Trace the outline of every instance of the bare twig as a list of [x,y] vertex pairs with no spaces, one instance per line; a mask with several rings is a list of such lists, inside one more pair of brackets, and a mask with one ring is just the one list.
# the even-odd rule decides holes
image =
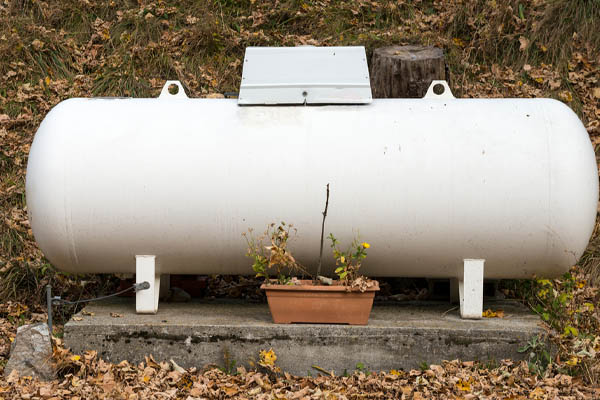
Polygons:
[[442,314],[441,316],[443,317],[450,312],[455,310],[459,308],[460,307],[456,306],[454,307],[453,307],[449,309],[443,313]]
[[312,369],[313,368],[317,370],[330,376],[330,377],[334,377],[334,375],[333,371],[328,371],[321,367],[317,365],[312,365]]
[[325,208],[322,214],[323,215],[322,224],[321,236],[320,245],[320,251],[317,272],[316,276],[318,280],[318,278],[321,274],[322,260],[323,247],[324,237],[324,231],[325,221],[327,214],[329,195],[329,182],[326,187],[326,203]]

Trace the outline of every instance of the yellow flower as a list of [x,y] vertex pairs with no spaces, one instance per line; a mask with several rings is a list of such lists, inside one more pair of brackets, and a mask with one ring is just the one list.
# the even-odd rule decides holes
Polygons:
[[366,242],[364,242],[363,241],[362,246],[366,249],[370,248],[370,244]]
[[579,362],[579,360],[577,356],[572,356],[567,362],[566,360],[566,364],[570,366],[576,366]]
[[340,262],[343,263],[345,263],[345,257],[343,256],[340,257]]

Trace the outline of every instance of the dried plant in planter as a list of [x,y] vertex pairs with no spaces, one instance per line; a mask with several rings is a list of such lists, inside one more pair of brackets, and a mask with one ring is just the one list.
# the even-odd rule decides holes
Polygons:
[[297,231],[293,226],[282,221],[279,225],[271,223],[263,234],[257,237],[253,236],[252,228],[243,234],[247,242],[247,256],[253,259],[253,263],[252,267],[257,277],[263,277],[267,283],[271,283],[271,279],[269,271],[275,270],[275,282],[279,284],[293,284],[296,280],[285,274],[286,271],[291,274],[298,273],[305,276],[310,274],[297,262],[288,249],[288,245],[291,235],[295,235]]

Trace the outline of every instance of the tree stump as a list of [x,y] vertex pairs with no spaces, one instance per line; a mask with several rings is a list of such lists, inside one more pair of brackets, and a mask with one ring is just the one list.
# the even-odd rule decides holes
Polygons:
[[420,98],[424,96],[433,80],[449,80],[443,50],[432,46],[409,45],[411,46],[393,46],[375,49],[372,58],[371,85],[373,98]]

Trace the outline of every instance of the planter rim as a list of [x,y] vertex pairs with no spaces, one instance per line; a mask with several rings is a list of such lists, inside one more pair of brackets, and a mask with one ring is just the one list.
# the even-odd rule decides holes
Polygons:
[[[264,283],[259,287],[264,290],[283,291],[296,291],[329,292],[355,292],[362,293],[357,289],[355,288],[349,291],[347,286],[339,285],[313,285],[311,280],[300,280],[301,284],[299,285],[264,284]],[[372,280],[375,284],[374,286],[366,289],[365,292],[372,292],[380,290],[378,281]],[[333,282],[339,282],[338,280]]]

